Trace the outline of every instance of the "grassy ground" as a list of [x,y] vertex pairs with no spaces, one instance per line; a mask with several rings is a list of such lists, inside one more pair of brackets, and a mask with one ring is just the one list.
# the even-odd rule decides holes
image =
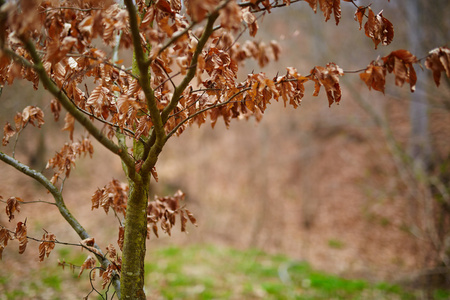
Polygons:
[[[147,261],[145,265],[147,294],[149,299],[420,299],[420,292],[407,291],[399,286],[382,282],[373,284],[363,280],[349,280],[313,270],[306,262],[291,261],[287,256],[267,254],[258,250],[239,251],[234,249],[211,246],[190,246],[185,248],[177,247],[166,247],[149,251]],[[33,280],[25,280],[15,288],[11,288],[8,276],[0,275],[0,299],[80,299],[89,293],[90,287],[87,272],[79,279],[77,270],[73,273],[67,269],[63,271],[52,265],[47,265],[32,275]],[[80,265],[86,255],[61,249],[57,255]],[[449,299],[450,291],[436,291],[433,299]],[[93,292],[88,299],[102,299],[102,297]],[[100,281],[96,280],[94,285],[99,285]],[[108,297],[112,294],[110,290]]]

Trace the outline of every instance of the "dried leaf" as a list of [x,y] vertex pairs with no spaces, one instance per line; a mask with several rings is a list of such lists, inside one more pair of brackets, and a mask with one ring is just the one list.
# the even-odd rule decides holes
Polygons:
[[318,66],[311,70],[311,76],[315,83],[315,90],[313,95],[317,96],[320,90],[320,86],[324,86],[330,106],[335,102],[339,103],[341,96],[341,89],[339,83],[339,76],[343,76],[344,74],[343,70],[334,63],[328,63],[326,68]]
[[73,141],[73,135],[75,122],[75,118],[68,112],[67,112],[64,120],[65,122],[65,124],[62,130],[65,131],[69,131],[70,140]]
[[11,235],[10,231],[7,229],[2,227],[1,229],[0,227],[0,260],[2,260],[2,253],[3,249],[7,246],[8,240],[12,240],[13,238]]
[[124,237],[125,230],[123,226],[120,226],[119,228],[117,244],[118,244],[120,250],[123,251]]
[[27,235],[27,231],[26,220],[23,224],[23,222],[18,222],[16,228],[15,234],[15,238],[19,241],[19,254],[22,254],[26,249],[26,248],[28,241]]
[[369,11],[368,20],[365,24],[365,34],[372,39],[375,45],[376,50],[379,43],[385,46],[390,44],[392,42],[394,35],[394,29],[392,23],[382,16],[382,11],[377,15],[375,15],[369,6],[368,11]]
[[95,239],[94,237],[90,237],[90,238],[85,239],[81,241],[80,240],[80,244],[87,246],[93,246],[95,243]]
[[385,66],[390,74],[392,71],[395,75],[395,85],[402,87],[405,81],[410,83],[410,88],[411,92],[414,92],[417,79],[413,64],[418,62],[417,58],[408,51],[406,50],[397,50],[390,53],[389,55],[382,58],[384,62]]
[[89,256],[88,256],[82,265],[81,264],[79,275],[78,273],[78,277],[80,277],[84,270],[87,269],[91,269],[96,266],[96,261],[93,257]]
[[440,47],[430,51],[425,63],[426,68],[432,70],[433,74],[433,78],[437,87],[440,85],[441,72],[445,72],[447,77],[450,78],[450,49],[446,47]]
[[56,236],[53,234],[46,232],[45,232],[42,238],[42,242],[39,245],[39,261],[43,261],[46,255],[48,257],[51,252],[54,248],[55,246]]
[[4,132],[2,141],[2,145],[5,146],[9,143],[9,139],[15,135],[16,131],[11,125],[9,122],[6,122],[5,126],[4,127]]
[[375,65],[373,61],[360,76],[361,80],[363,80],[369,88],[369,89],[373,88],[373,89],[384,93],[385,88],[385,84],[386,68],[383,66]]
[[20,212],[20,207],[19,202],[23,202],[24,201],[20,198],[16,197],[10,197],[7,201],[7,205],[5,209],[6,211],[6,215],[7,215],[9,219],[9,223],[13,218],[14,220],[14,215],[13,215],[15,211]]
[[362,24],[366,9],[368,8],[364,6],[359,6],[356,11],[354,17],[355,21],[359,22],[360,28],[359,27],[360,31],[362,28]]
[[194,226],[198,226],[197,221],[193,214],[187,209],[185,209],[186,214],[190,221]]

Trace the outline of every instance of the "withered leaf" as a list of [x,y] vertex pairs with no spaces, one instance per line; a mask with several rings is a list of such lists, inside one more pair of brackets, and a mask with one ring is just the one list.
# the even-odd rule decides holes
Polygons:
[[39,245],[39,261],[43,261],[46,255],[48,257],[52,250],[54,249],[55,245],[56,237],[54,234],[46,232],[42,237],[42,241]]
[[414,92],[417,78],[413,65],[413,63],[418,62],[417,58],[408,51],[406,50],[397,50],[390,53],[389,55],[382,58],[385,66],[390,74],[392,71],[395,75],[395,85],[402,87],[405,81],[410,83],[410,88],[411,92]]
[[78,273],[78,277],[80,277],[84,270],[87,269],[91,269],[96,266],[96,261],[93,257],[89,256],[88,256],[82,265],[81,264],[79,275]]
[[118,234],[118,238],[117,243],[119,247],[120,250],[123,251],[124,236],[125,230],[123,226],[120,226],[119,229]]
[[185,209],[186,214],[190,221],[194,226],[198,226],[197,221],[193,214],[187,209]]
[[6,215],[7,215],[9,219],[9,223],[13,218],[14,220],[14,213],[15,211],[20,212],[20,206],[19,202],[23,202],[23,200],[21,198],[17,197],[10,197],[7,201],[7,205],[5,209],[6,211]]
[[366,9],[368,8],[364,6],[359,6],[356,11],[355,14],[354,18],[358,23],[359,21],[360,29],[359,27],[360,31],[362,28],[362,24]]
[[365,34],[372,39],[375,45],[376,50],[379,43],[385,46],[390,44],[392,42],[394,35],[394,29],[392,23],[382,15],[382,11],[377,15],[375,15],[370,7],[368,9],[368,20],[365,24],[364,29],[365,27]]
[[3,250],[7,245],[8,241],[13,239],[9,230],[5,228],[1,227],[0,230],[0,260],[2,260],[2,254]]
[[4,127],[4,132],[2,141],[2,145],[5,146],[9,143],[9,139],[15,135],[16,131],[11,125],[9,122],[6,122],[5,126]]
[[19,241],[19,254],[22,254],[26,249],[26,248],[28,241],[27,234],[27,230],[26,221],[24,222],[18,222],[16,228],[15,234],[15,238]]
[[70,140],[74,141],[73,140],[73,135],[75,122],[75,118],[68,112],[67,112],[64,120],[65,122],[65,124],[63,128],[61,129],[64,131],[69,131]]
[[375,65],[373,61],[360,76],[361,80],[363,80],[369,88],[369,89],[373,88],[373,89],[384,93],[385,88],[385,84],[386,68],[383,66]]
[[430,51],[425,62],[425,67],[433,71],[433,78],[437,87],[440,85],[441,72],[445,72],[447,77],[450,78],[450,49],[446,47],[440,47]]

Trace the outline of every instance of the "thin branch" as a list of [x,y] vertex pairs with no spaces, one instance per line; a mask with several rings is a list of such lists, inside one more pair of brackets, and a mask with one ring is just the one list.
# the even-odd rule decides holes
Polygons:
[[183,120],[172,129],[167,136],[169,138],[184,124],[188,121],[200,114],[206,111],[226,105],[232,102],[232,98],[233,99],[242,93],[251,89],[251,87],[246,87],[248,88],[244,88],[241,90],[232,95],[227,101],[218,103],[205,108],[198,111]]
[[165,107],[162,113],[162,119],[164,123],[168,120],[169,116],[172,111],[177,105],[181,95],[184,91],[194,76],[196,72],[197,68],[196,67],[198,58],[204,47],[207,41],[211,35],[213,31],[213,27],[214,23],[219,16],[218,11],[226,5],[229,2],[224,0],[214,12],[209,15],[208,20],[203,33],[198,42],[195,51],[191,60],[189,71],[187,73],[180,84],[174,91],[172,98],[168,106]]
[[[23,204],[28,204],[39,203],[43,203],[52,205],[56,205],[56,203],[42,200],[36,200],[34,201],[21,201],[18,203]],[[0,200],[0,202],[6,203],[8,202],[4,200]]]
[[172,78],[168,73],[164,66],[157,60],[155,60],[155,64],[156,63],[159,65],[166,75],[168,80],[170,81],[174,89],[176,89],[176,86],[172,79]]
[[198,23],[194,21],[186,28],[180,32],[179,33],[175,33],[170,40],[165,43],[158,51],[157,55],[155,56],[157,57],[165,50],[178,40],[181,37],[188,32]]
[[75,10],[79,11],[86,12],[97,10],[104,10],[104,8],[91,8],[85,9],[74,7],[56,7],[52,8],[49,8],[43,11],[45,13],[54,10]]
[[[35,170],[2,152],[0,150],[0,160],[11,166],[15,168],[22,173],[32,178],[42,185],[45,189],[51,193],[55,200],[55,205],[57,206],[60,213],[67,222],[78,235],[82,239],[86,239],[90,237],[86,230],[82,226],[78,221],[71,213],[66,206],[62,195],[60,191],[41,173]],[[105,268],[110,264],[110,261],[104,257],[102,251],[98,245],[94,244],[94,247],[99,251],[100,255],[96,254],[96,257]],[[114,286],[116,290],[120,292],[120,280],[114,280]]]

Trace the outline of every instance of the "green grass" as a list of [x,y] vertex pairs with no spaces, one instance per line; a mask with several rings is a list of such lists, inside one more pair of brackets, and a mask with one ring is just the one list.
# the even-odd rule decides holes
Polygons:
[[270,255],[258,250],[239,251],[234,249],[222,248],[207,246],[193,246],[185,248],[171,247],[149,252],[149,261],[145,265],[148,295],[156,299],[415,299],[414,295],[405,291],[401,287],[386,283],[372,284],[363,280],[349,280],[314,270],[305,262],[292,261],[287,257],[279,255]]
[[[214,299],[282,299],[291,300],[340,299],[390,299],[395,300],[420,299],[421,291],[409,292],[399,286],[385,282],[373,283],[364,280],[343,278],[315,270],[306,262],[296,261],[282,255],[270,255],[259,250],[248,250],[244,251],[221,247],[196,245],[198,246],[154,248],[148,251],[145,265],[146,281],[146,288],[148,299],[197,299],[201,300]],[[45,299],[81,299],[90,292],[90,284],[86,273],[78,279],[78,269],[73,273],[68,267],[64,270],[48,263],[41,269],[36,269],[22,282],[13,283],[8,276],[0,275],[0,300],[8,299],[44,299],[36,296],[45,295]],[[55,253],[60,258],[72,263],[81,264],[87,255],[72,249],[68,250],[66,248]],[[450,291],[436,290],[432,295],[433,299],[442,300],[450,298]],[[89,299],[102,299],[92,293]],[[97,279],[96,286],[101,283]]]

